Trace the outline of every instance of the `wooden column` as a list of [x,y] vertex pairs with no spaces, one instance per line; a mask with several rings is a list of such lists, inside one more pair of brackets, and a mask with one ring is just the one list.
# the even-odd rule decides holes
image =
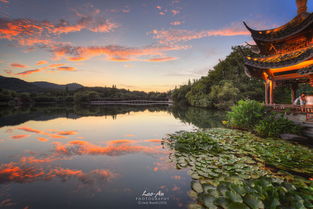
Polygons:
[[269,103],[268,99],[269,101],[268,96],[268,91],[269,87],[268,89],[269,86],[267,81],[265,81],[265,104],[269,104]]
[[274,90],[273,85],[273,81],[270,80],[269,82],[270,92],[270,104],[273,104],[274,102],[274,95],[273,88]]
[[291,87],[291,104],[293,104],[293,102],[294,102],[296,98],[296,94],[297,88],[298,87],[297,84],[292,84]]

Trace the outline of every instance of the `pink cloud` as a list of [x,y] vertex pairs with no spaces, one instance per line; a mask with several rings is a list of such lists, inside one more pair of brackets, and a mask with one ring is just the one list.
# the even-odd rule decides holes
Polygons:
[[174,176],[172,176],[170,177],[176,180],[181,180],[182,178],[182,176],[176,175]]
[[52,68],[63,66],[65,64],[50,64],[49,67]]
[[49,69],[53,71],[76,71],[77,69],[75,67],[63,66],[65,64],[51,64],[51,65],[44,67],[31,70],[27,70],[19,73],[14,74],[17,75],[26,76],[31,74],[41,72],[45,70]]
[[11,63],[11,67],[20,68],[27,68],[27,66],[22,64],[16,63]]
[[125,139],[122,139],[118,140],[112,140],[108,142],[108,144],[112,145],[129,143],[135,143],[136,141],[135,140]]
[[75,135],[79,133],[76,131],[61,131],[56,133],[59,135]]
[[10,137],[13,139],[20,139],[25,138],[31,136],[29,135],[15,135]]
[[37,62],[36,65],[41,65],[49,63],[45,60],[41,60]]
[[178,10],[173,9],[172,11],[171,9],[171,12],[173,15],[174,16],[180,13],[180,11]]
[[28,132],[39,134],[45,135],[50,137],[51,138],[68,138],[62,135],[54,134],[46,132],[36,129],[35,129],[28,127],[19,127],[16,129],[22,130]]
[[178,58],[174,57],[161,57],[159,58],[154,58],[148,59],[145,61],[154,62],[163,62],[175,60]]
[[63,144],[59,142],[54,142],[55,148],[55,152],[61,155],[69,156],[74,155],[80,155],[84,154],[89,155],[123,155],[129,153],[136,153],[140,152],[154,154],[158,154],[166,152],[162,150],[161,151],[161,146],[149,146],[135,145],[131,142],[132,140],[121,141],[118,143],[116,143],[116,140],[109,142],[109,146],[101,146],[90,143],[88,141],[76,140],[75,141],[71,141],[67,144]]
[[83,61],[87,59],[83,57],[82,57],[71,57],[67,59],[70,61]]
[[0,18],[0,39],[5,39],[15,41],[22,46],[39,46],[44,47],[60,43],[53,41],[54,38],[58,38],[58,35],[67,33],[76,32],[83,30],[87,30],[93,32],[109,32],[113,30],[119,26],[110,20],[100,15],[100,10],[94,10],[88,14],[76,13],[78,18],[75,23],[71,23],[65,20],[61,20],[57,23],[53,23],[49,21],[40,21],[32,19],[8,19]]
[[33,69],[35,70],[29,70],[18,73],[15,75],[20,75],[24,76],[29,75],[33,73],[39,72],[42,70],[38,69]]
[[47,139],[42,137],[37,137],[37,140],[42,142],[46,142],[50,140]]
[[246,35],[244,36],[250,35],[249,31],[248,31],[242,27],[237,24],[234,24],[229,27],[221,29],[215,30],[211,30],[197,31],[177,29],[167,30],[154,30],[150,33],[153,35],[153,38],[159,40],[160,43],[170,45],[175,44],[180,42],[184,42],[196,39],[200,39],[205,37],[218,36],[233,36]]
[[118,27],[116,23],[112,23],[112,22],[106,19],[102,18],[96,18],[92,16],[89,16],[85,17],[85,16],[80,18],[76,24],[71,24],[65,20],[61,20],[55,27],[51,29],[52,33],[60,34],[65,33],[76,32],[80,31],[84,29],[94,32],[109,32]]
[[62,66],[63,67],[58,67],[57,70],[62,71],[74,71],[78,70],[74,67]]
[[165,14],[165,12],[162,11],[158,13],[161,15],[162,16],[166,15]]
[[171,25],[176,26],[183,24],[183,22],[181,21],[174,21],[170,23]]
[[5,73],[9,75],[12,75],[13,74],[12,70],[4,70]]
[[57,177],[63,180],[67,180],[70,178],[76,178],[80,181],[85,184],[96,183],[97,179],[105,182],[117,177],[119,175],[106,169],[98,169],[92,170],[87,173],[81,170],[77,170],[65,168],[58,167],[47,169],[36,167],[29,165],[20,165],[16,162],[11,162],[9,163],[0,165],[0,183],[7,183],[11,182],[22,183],[28,183],[38,181],[46,180],[50,180]]
[[[6,199],[5,199],[0,202],[0,205],[1,209],[3,207],[11,207],[17,204],[15,202],[14,203],[12,199],[8,198]],[[3,0],[0,0],[1,1]]]
[[27,127],[21,127],[17,128],[17,129],[29,132],[36,133],[41,133],[41,131],[39,130]]
[[148,142],[154,142],[159,143],[163,141],[160,139],[147,139],[143,141]]
[[159,56],[161,60],[166,61],[173,60],[173,58],[164,58],[165,52],[170,51],[182,50],[190,48],[190,46],[178,46],[180,45],[164,46],[159,45],[153,46],[149,46],[138,48],[132,47],[128,47],[113,45],[103,46],[81,47],[77,47],[69,45],[58,47],[51,48],[51,50],[54,55],[56,59],[65,58],[70,60],[74,57],[79,57],[86,60],[95,57],[100,56],[104,56],[107,60],[114,61],[159,61],[154,58],[150,60],[143,57],[155,56]]

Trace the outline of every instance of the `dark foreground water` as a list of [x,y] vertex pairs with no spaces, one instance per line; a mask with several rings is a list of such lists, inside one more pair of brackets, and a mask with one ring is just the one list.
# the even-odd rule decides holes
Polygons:
[[[0,208],[40,209],[59,208],[105,209],[156,208],[185,208],[192,200],[188,195],[191,179],[186,170],[178,170],[175,165],[169,162],[169,150],[162,146],[161,139],[167,134],[182,130],[192,130],[199,127],[204,128],[221,126],[222,113],[196,108],[177,108],[165,106],[146,107],[114,106],[92,107],[36,107],[20,109],[1,108],[0,113]],[[154,198],[149,200],[152,193]]]

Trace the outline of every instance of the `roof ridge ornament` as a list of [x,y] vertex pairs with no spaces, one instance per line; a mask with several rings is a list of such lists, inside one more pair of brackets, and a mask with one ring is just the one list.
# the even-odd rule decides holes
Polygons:
[[306,14],[307,12],[307,0],[296,0],[297,9],[299,10],[297,10],[298,16],[302,15],[301,16]]

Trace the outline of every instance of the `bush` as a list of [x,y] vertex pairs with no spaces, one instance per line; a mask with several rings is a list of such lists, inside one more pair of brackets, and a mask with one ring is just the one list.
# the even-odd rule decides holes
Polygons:
[[239,100],[237,104],[231,107],[231,111],[227,112],[228,125],[231,127],[243,129],[252,129],[261,120],[265,117],[266,113],[266,108],[262,103],[252,100]]
[[279,137],[280,134],[284,133],[295,134],[299,134],[301,131],[301,127],[295,124],[291,121],[287,119],[282,116],[278,116],[275,114],[271,114],[257,124],[254,129],[257,134],[264,137]]
[[238,128],[248,130],[255,133],[260,136],[267,137],[279,137],[280,134],[288,133],[291,134],[301,134],[302,128],[291,121],[287,119],[282,115],[277,115],[279,114],[273,112],[267,111],[265,106],[261,103],[251,100],[240,100],[237,104],[231,107],[231,111],[227,113],[227,117],[228,121],[226,121],[226,125],[233,128]]

